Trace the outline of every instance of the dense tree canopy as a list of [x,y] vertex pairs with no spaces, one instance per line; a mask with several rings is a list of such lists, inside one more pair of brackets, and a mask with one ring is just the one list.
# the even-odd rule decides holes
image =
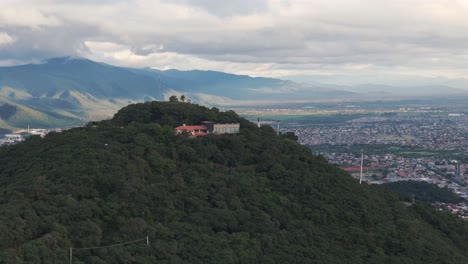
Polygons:
[[436,185],[425,182],[415,181],[402,181],[400,182],[387,183],[382,185],[386,189],[399,193],[402,198],[410,199],[414,198],[416,200],[432,203],[440,202],[447,203],[459,203],[464,201],[464,199],[457,195],[447,188],[440,188]]
[[[397,196],[381,188],[357,184],[353,178],[295,142],[293,136],[279,136],[269,127],[259,128],[230,111],[225,112],[182,102],[152,103],[130,105],[118,112],[112,120],[89,123],[86,127],[50,134],[44,139],[32,137],[22,144],[0,148],[0,263],[67,263],[69,248],[91,247],[122,243],[149,236],[151,244],[139,243],[103,249],[75,250],[74,263],[400,263],[468,263],[468,224],[451,215],[435,211],[429,206],[418,203],[410,207],[403,205]],[[241,123],[241,133],[236,136],[209,136],[190,139],[183,135],[174,136],[174,127],[183,123],[196,124],[204,120]]]

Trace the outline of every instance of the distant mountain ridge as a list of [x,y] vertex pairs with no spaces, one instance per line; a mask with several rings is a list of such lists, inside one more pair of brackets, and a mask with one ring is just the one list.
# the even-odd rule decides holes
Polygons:
[[321,88],[278,79],[246,76],[220,72],[195,70],[191,71],[140,69],[127,68],[114,66],[82,58],[70,57],[61,57],[46,60],[42,63],[5,67],[0,67],[0,105],[7,109],[16,108],[16,112],[11,115],[0,113],[0,127],[13,129],[30,125],[46,127],[55,126],[70,126],[80,124],[92,119],[96,120],[111,117],[118,109],[131,103],[156,100],[165,100],[171,95],[177,95],[184,94],[194,102],[216,106],[245,104],[251,102],[257,103],[274,101],[297,100],[331,99],[338,97],[351,97],[355,93]]
[[[90,60],[65,57],[50,59],[41,64],[30,64],[11,67],[0,68],[0,86],[9,86],[29,92],[34,97],[46,96],[47,97],[53,97],[58,94],[60,99],[66,98],[68,94],[62,94],[68,91],[75,91],[89,94],[96,97],[122,97],[137,98],[139,93],[143,93],[158,97],[154,88],[156,84],[154,79],[133,73],[127,70],[109,65],[95,62]],[[134,91],[140,92],[135,94],[126,86],[134,86]],[[104,78],[111,81],[104,82]]]
[[[147,68],[140,69],[119,67],[82,58],[72,57],[50,58],[41,63],[4,67],[0,67],[0,128],[12,130],[29,126],[42,127],[65,127],[78,125],[90,120],[99,120],[109,118],[119,109],[131,103],[159,100],[166,100],[172,95],[184,95],[194,103],[219,107],[255,105],[269,105],[273,104],[337,100],[367,100],[373,98],[395,98],[408,90],[414,90],[413,96],[430,96],[467,94],[466,91],[441,86],[406,88],[372,84],[356,86],[341,86],[316,83],[308,84],[279,79],[230,74],[225,72],[194,70],[189,71],[169,70],[159,70]],[[10,111],[15,107],[15,113]]]
[[17,108],[17,112],[8,118],[2,119],[3,123],[0,127],[11,129],[30,125],[46,127],[57,126],[70,126],[84,123],[87,120],[95,118],[100,119],[111,116],[119,108],[133,102],[155,99],[162,96],[155,87],[156,83],[154,79],[146,76],[136,74],[125,69],[80,58],[63,57],[50,59],[40,64],[31,64],[8,67],[0,67],[0,105],[9,105]]
[[447,95],[468,94],[468,91],[447,86],[441,85],[426,85],[402,87],[390,85],[374,84],[363,84],[359,85],[356,85],[345,88],[345,90],[366,95],[378,94],[383,97],[386,95],[391,96],[396,96],[394,95],[403,96],[426,96]]

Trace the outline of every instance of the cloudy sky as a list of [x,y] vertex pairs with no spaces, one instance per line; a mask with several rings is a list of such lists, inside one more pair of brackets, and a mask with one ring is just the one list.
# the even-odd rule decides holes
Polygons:
[[297,79],[330,80],[341,83],[408,81],[416,79],[439,80],[460,84],[468,80],[468,0],[239,0],[233,1],[205,0],[0,0],[0,66],[42,61],[46,58],[69,55],[83,57],[116,65],[135,67],[220,70],[233,73],[275,77],[292,76]]

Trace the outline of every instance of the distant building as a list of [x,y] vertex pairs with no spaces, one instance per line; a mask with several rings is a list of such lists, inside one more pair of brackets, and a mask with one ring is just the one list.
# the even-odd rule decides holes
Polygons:
[[7,145],[16,144],[16,143],[24,141],[25,138],[20,134],[7,134],[3,137],[5,138],[0,139],[0,145]]
[[19,142],[24,140],[23,136],[19,134],[7,134],[6,133],[5,138],[10,141]]
[[201,125],[196,125],[188,126],[184,124],[185,125],[180,126],[175,128],[175,133],[176,135],[181,134],[185,132],[189,133],[191,137],[205,136],[207,133],[207,129],[205,126]]
[[45,129],[29,129],[28,127],[28,133],[31,135],[37,135],[43,138],[47,135],[49,131]]
[[208,134],[238,134],[240,130],[240,124],[238,123],[225,124],[210,122],[212,121],[205,121],[200,125],[187,125],[185,124],[181,126],[175,128],[175,134],[177,135],[186,132],[190,134],[190,137],[206,136]]
[[238,134],[240,130],[240,124],[238,123],[221,124],[208,121],[205,121],[201,123],[206,127],[208,132],[210,133],[219,134]]

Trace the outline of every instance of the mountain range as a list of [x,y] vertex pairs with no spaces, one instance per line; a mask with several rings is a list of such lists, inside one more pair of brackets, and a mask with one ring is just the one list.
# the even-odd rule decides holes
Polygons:
[[[67,127],[82,124],[89,120],[97,120],[109,118],[120,108],[131,103],[158,100],[166,100],[172,95],[184,95],[193,102],[212,106],[231,106],[262,105],[282,103],[323,101],[332,100],[359,100],[373,96],[393,98],[398,94],[391,91],[405,91],[409,89],[378,85],[364,85],[360,87],[352,87],[316,84],[308,84],[272,78],[254,77],[211,71],[193,70],[189,71],[169,70],[164,71],[147,68],[141,69],[118,67],[81,58],[71,57],[51,58],[41,63],[4,67],[0,67],[0,128],[10,130],[28,127]],[[450,94],[464,93],[464,91],[442,87],[432,87],[434,95],[439,95],[450,90]],[[423,87],[412,94],[418,96],[428,90]]]

